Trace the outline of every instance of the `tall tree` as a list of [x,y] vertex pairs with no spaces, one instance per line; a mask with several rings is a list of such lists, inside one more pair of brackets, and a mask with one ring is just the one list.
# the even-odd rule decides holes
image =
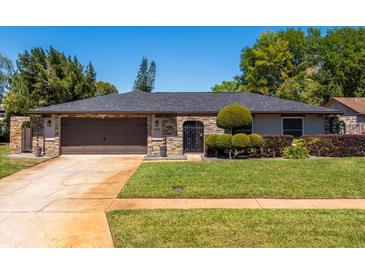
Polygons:
[[252,92],[257,92],[268,95],[275,95],[277,89],[285,80],[289,78],[293,70],[292,60],[293,56],[289,49],[289,45],[288,41],[281,39],[276,33],[268,32],[261,35],[259,39],[252,49],[245,48],[242,54],[241,65],[241,70],[244,71],[245,90]]
[[156,65],[154,61],[152,61],[149,65],[147,57],[143,57],[142,60],[139,71],[138,72],[133,86],[133,90],[140,91],[151,92],[154,88],[155,81],[156,75]]
[[19,55],[17,62],[17,70],[10,85],[9,90],[5,97],[4,102],[5,108],[8,114],[23,114],[31,108],[72,101],[74,100],[87,98],[96,95],[96,73],[91,63],[85,67],[80,63],[76,57],[67,56],[63,53],[58,51],[51,46],[47,51],[41,48],[34,48]]
[[0,53],[0,102],[2,101],[3,95],[9,86],[13,69],[12,61],[5,56]]
[[293,100],[321,105],[334,96],[352,97],[357,96],[365,96],[365,28],[331,28],[323,36],[319,29],[311,28],[306,31],[291,28],[276,32],[263,33],[252,47],[246,47],[242,50],[240,66],[242,74],[236,77],[234,81],[215,86],[212,90],[221,91],[229,87],[242,86],[244,91],[256,92]]

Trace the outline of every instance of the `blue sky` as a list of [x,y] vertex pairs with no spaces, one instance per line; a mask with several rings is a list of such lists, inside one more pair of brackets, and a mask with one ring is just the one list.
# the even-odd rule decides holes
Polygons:
[[283,29],[286,27],[0,27],[0,52],[15,61],[18,54],[35,47],[47,48],[51,45],[57,49],[69,55],[76,55],[82,63],[87,64],[90,60],[96,69],[98,80],[108,81],[116,86],[120,92],[130,91],[141,61],[141,57],[145,56],[157,63],[156,91],[209,91],[213,85],[224,80],[229,80],[235,75],[239,74],[239,63],[241,49],[245,46],[251,46],[263,31]]

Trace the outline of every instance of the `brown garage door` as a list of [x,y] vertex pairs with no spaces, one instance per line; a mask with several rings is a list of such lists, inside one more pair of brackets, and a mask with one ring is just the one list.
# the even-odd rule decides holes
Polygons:
[[61,153],[64,154],[143,154],[147,153],[147,118],[112,118],[108,119],[86,118],[62,118],[61,125]]

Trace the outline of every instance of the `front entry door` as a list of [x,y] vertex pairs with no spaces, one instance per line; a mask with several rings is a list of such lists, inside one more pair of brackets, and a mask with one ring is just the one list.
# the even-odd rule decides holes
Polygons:
[[201,121],[188,121],[184,123],[183,128],[183,148],[184,152],[203,152],[204,150],[204,127]]

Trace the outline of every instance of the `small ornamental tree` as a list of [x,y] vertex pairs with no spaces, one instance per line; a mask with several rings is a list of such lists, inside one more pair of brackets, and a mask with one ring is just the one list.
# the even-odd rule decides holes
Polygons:
[[238,129],[246,126],[250,126],[252,123],[252,116],[250,110],[243,106],[244,105],[237,104],[233,104],[224,107],[220,110],[217,116],[217,120],[216,122],[218,127],[230,130],[231,134],[236,129]]
[[235,159],[239,154],[240,154],[246,151],[246,150],[250,145],[250,140],[249,136],[243,133],[238,133],[240,134],[236,134],[232,137],[232,141],[233,155]]
[[216,146],[217,148],[222,150],[226,153],[228,153],[230,159],[231,159],[232,147],[232,135],[230,134],[222,134],[218,136],[216,140]]

